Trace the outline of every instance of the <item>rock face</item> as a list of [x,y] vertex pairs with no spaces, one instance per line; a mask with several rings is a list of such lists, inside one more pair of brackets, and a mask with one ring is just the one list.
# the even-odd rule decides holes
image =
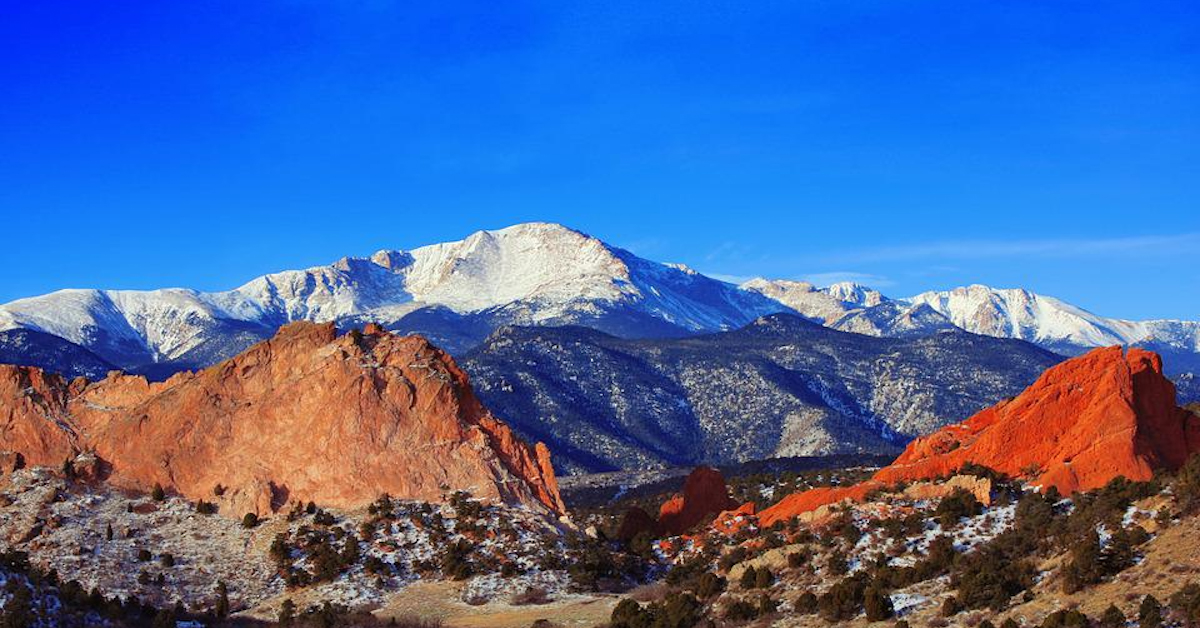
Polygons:
[[449,490],[470,490],[475,496],[562,514],[565,510],[545,446],[529,447],[477,400],[464,374],[449,356],[422,338],[394,336],[375,326],[338,337],[333,324],[294,323],[281,328],[276,336],[199,373],[180,373],[158,384],[140,377],[114,373],[100,382],[68,381],[35,368],[3,366],[0,371],[0,449],[22,456],[27,464],[57,466],[76,452],[91,451],[104,461],[110,484],[145,490],[156,483],[190,498],[214,499],[214,485],[227,487],[219,501],[223,514],[268,513],[295,499],[335,507],[363,506],[385,492],[400,498],[436,500]]
[[1174,385],[1164,376],[1160,356],[1144,350],[1112,347],[1095,350],[1051,368],[1019,396],[982,411],[962,423],[948,427],[912,442],[896,461],[879,471],[870,482],[851,487],[810,491],[790,496],[763,513],[761,518],[766,524],[845,499],[860,499],[871,489],[907,481],[945,477],[968,463],[979,464],[1045,488],[1054,487],[1064,494],[1101,487],[1118,475],[1133,480],[1149,480],[1156,469],[1177,469],[1191,454],[1200,453],[1200,418],[1176,405]]
[[737,508],[739,504],[730,498],[724,478],[719,471],[710,467],[701,466],[693,470],[686,479],[683,491],[665,502],[660,508],[658,523],[666,533],[674,535],[681,534],[704,520],[706,517]]
[[1144,350],[1113,347],[1095,350],[1050,369],[1015,400],[988,408],[964,422],[914,441],[894,463],[880,471],[874,479],[887,482],[940,476],[970,461],[1045,487],[1055,486],[1061,493],[1098,488],[1120,474],[1132,480],[1148,480],[1156,469],[1175,469],[1182,465],[1191,453],[1200,452],[1200,421],[1176,405],[1174,386],[1163,374],[1160,356]]

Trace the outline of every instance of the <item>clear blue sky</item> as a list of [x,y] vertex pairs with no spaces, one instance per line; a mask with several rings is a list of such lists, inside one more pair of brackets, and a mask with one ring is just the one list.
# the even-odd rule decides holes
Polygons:
[[406,248],[529,220],[561,221],[658,260],[684,262],[708,273],[825,279],[861,277],[895,296],[974,282],[1032,288],[1114,316],[1200,318],[1200,8],[1186,2],[608,2],[568,8],[564,2],[290,2],[7,2],[0,23],[0,210],[4,213],[0,301],[70,287],[225,289],[272,270],[310,266],[382,248]]

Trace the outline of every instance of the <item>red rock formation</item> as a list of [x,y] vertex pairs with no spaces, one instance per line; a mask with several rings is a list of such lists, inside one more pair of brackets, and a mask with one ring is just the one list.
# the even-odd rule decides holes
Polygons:
[[627,542],[631,540],[645,531],[654,537],[662,536],[662,531],[657,520],[643,509],[635,506],[626,510],[617,533],[617,538],[622,541]]
[[730,498],[723,476],[717,469],[701,466],[693,470],[686,479],[683,492],[671,498],[661,506],[658,521],[663,530],[669,534],[678,535],[691,528],[709,516],[737,508],[739,504]]
[[162,383],[149,383],[142,377],[114,374],[97,383],[67,382],[33,368],[0,366],[0,449],[22,454],[29,465],[59,465],[73,451],[93,451],[111,467],[109,483],[143,489],[158,483],[191,498],[213,499],[212,487],[223,484],[222,512],[235,516],[251,511],[264,514],[296,499],[337,507],[363,506],[385,492],[400,498],[439,500],[445,488],[469,490],[477,497],[533,506],[557,513],[565,512],[545,446],[529,447],[476,400],[465,375],[446,354],[418,336],[394,336],[375,326],[338,337],[332,324],[293,323],[282,328],[276,336],[231,359],[197,373],[181,373]]
[[1177,469],[1192,453],[1200,453],[1200,418],[1176,406],[1174,385],[1163,375],[1160,356],[1142,349],[1099,348],[1047,370],[1037,381],[1016,398],[984,410],[965,421],[913,441],[896,461],[879,471],[870,483],[846,489],[809,491],[786,498],[760,515],[764,525],[847,498],[860,499],[868,490],[898,482],[947,476],[970,461],[1046,488],[1053,486],[1063,493],[1099,488],[1118,475],[1134,480],[1148,480],[1156,469]]

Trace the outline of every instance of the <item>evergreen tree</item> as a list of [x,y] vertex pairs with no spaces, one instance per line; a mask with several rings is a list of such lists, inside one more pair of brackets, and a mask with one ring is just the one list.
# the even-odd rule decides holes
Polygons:
[[748,589],[756,587],[757,577],[756,569],[752,566],[747,566],[743,572],[739,582],[742,589]]
[[165,491],[160,483],[155,483],[151,495],[153,500],[160,502],[165,500]]
[[1146,595],[1141,602],[1139,609],[1139,628],[1160,628],[1162,624],[1162,610],[1160,602],[1152,595]]

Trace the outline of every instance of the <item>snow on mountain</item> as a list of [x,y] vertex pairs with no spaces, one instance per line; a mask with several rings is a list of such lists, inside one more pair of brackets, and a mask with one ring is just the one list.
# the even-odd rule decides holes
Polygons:
[[833,322],[829,326],[838,330],[874,336],[893,337],[902,338],[928,335],[939,332],[953,330],[957,328],[947,317],[925,304],[913,304],[890,300],[873,307],[852,310]]
[[1047,347],[1066,351],[1121,344],[1129,345],[1157,342],[1193,352],[1200,352],[1200,322],[1158,320],[1134,321],[1102,317],[1060,300],[1021,289],[998,289],[980,285],[972,285],[941,292],[926,292],[906,300],[911,303],[927,305],[950,319],[955,325],[972,332],[992,336],[1018,338]]
[[407,251],[381,251],[368,258],[345,258],[331,265],[264,275],[230,291],[210,293],[181,289],[142,291],[116,290],[66,290],[0,305],[0,330],[25,329],[57,335],[125,368],[177,361],[200,365],[226,356],[270,334],[276,327],[294,320],[363,322],[371,320],[408,331],[466,329],[472,333],[455,336],[447,331],[443,336],[469,346],[499,325],[584,323],[622,336],[668,336],[728,329],[743,325],[757,317],[787,309],[778,302],[707,277],[685,267],[647,261],[587,235],[556,224],[528,223],[494,231],[480,231],[460,241],[426,246]]
[[806,317],[829,324],[839,319],[852,310],[878,305],[887,299],[879,292],[852,282],[836,283],[824,288],[818,288],[809,282],[785,280],[770,280],[763,278],[755,278],[740,285],[742,289],[761,294],[784,305]]

